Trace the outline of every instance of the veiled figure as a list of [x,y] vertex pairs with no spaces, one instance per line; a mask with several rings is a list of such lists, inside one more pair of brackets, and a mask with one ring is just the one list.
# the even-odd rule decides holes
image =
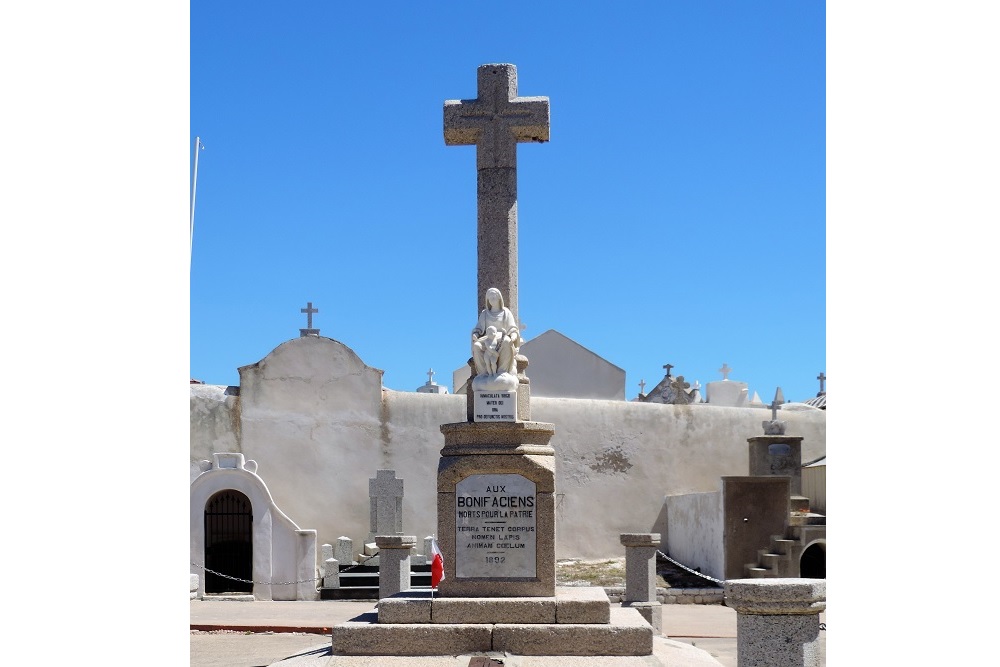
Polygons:
[[501,293],[497,288],[488,288],[485,297],[485,307],[481,312],[476,326],[472,332],[472,351],[477,376],[497,376],[506,373],[516,377],[515,359],[521,344],[519,328],[511,311],[505,307]]

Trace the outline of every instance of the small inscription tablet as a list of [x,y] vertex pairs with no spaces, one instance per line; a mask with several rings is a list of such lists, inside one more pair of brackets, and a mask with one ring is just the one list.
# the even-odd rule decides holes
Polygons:
[[512,578],[536,576],[536,484],[520,475],[512,474],[470,475],[456,485],[456,576],[467,578]]
[[504,421],[509,422],[516,422],[517,391],[475,391],[474,396],[474,422]]

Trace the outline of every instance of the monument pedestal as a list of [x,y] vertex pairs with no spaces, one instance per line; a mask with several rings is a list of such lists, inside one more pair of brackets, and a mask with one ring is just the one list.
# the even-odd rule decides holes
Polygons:
[[553,596],[555,592],[555,465],[554,450],[548,443],[554,433],[553,424],[534,422],[473,423],[465,422],[441,425],[445,443],[438,469],[438,543],[444,557],[445,578],[438,587],[441,597],[490,597]]

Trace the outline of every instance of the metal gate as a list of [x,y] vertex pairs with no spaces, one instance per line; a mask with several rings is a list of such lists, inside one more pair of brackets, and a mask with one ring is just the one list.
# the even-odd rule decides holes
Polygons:
[[[241,579],[252,581],[252,506],[246,495],[234,490],[224,490],[213,495],[205,505],[205,564],[207,569]],[[254,584],[222,577],[206,571],[205,593],[252,593]]]

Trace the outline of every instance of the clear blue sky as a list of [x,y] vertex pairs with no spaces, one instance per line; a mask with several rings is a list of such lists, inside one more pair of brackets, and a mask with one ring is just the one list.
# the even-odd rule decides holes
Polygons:
[[313,326],[356,351],[367,364],[384,370],[385,387],[411,391],[426,381],[428,367],[450,388],[452,371],[464,364],[482,295],[476,295],[476,180],[474,147],[445,147],[442,134],[443,100],[475,97],[478,64],[509,61],[518,67],[520,95],[551,98],[551,141],[518,147],[520,316],[527,339],[555,328],[626,371],[626,396],[633,399],[643,378],[649,388],[661,379],[667,362],[689,381],[715,381],[724,362],[767,403],[780,385],[787,400],[806,400],[818,392],[817,373],[826,370],[825,4],[793,0],[746,3],[649,2],[582,5],[570,11],[564,3],[505,2],[503,12],[483,3],[191,3],[191,142],[201,136],[191,274],[191,376],[211,384],[238,384],[238,367],[256,362],[307,324],[300,310],[310,300],[319,310]]

